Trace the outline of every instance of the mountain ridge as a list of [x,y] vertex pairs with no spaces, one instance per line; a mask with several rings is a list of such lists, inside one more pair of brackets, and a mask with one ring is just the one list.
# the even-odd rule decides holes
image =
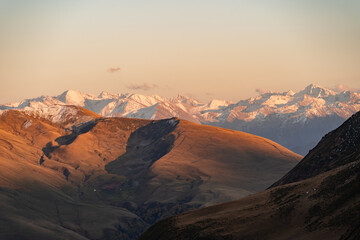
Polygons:
[[274,187],[306,179],[340,166],[347,164],[358,159],[360,155],[356,149],[359,149],[360,143],[360,112],[358,112],[353,115],[338,128],[330,132],[323,137],[314,149],[310,151],[308,155],[295,167],[288,173],[270,187]]
[[147,119],[162,119],[175,117],[206,125],[210,125],[242,131],[265,137],[281,144],[295,152],[305,155],[325,133],[339,126],[342,122],[360,109],[360,93],[348,91],[338,92],[312,84],[297,93],[291,91],[283,92],[266,92],[254,97],[236,102],[224,100],[212,100],[205,104],[193,98],[180,95],[173,98],[165,98],[158,95],[149,96],[131,93],[119,94],[113,94],[103,91],[98,96],[69,89],[56,97],[44,96],[32,99],[27,99],[21,102],[0,105],[0,110],[13,109],[32,111],[38,111],[37,109],[54,105],[74,105],[85,108],[104,117],[123,117]]

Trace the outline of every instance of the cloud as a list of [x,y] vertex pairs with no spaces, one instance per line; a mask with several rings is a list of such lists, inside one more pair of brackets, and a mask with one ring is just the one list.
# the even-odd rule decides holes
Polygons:
[[122,69],[120,67],[112,67],[106,70],[110,73],[112,73],[118,72]]
[[125,86],[129,89],[134,90],[139,90],[148,91],[150,90],[159,87],[155,84],[144,83],[140,84],[132,84]]
[[269,91],[262,88],[256,88],[255,92],[256,90],[256,93],[260,94],[260,95],[265,93],[268,92],[269,92]]

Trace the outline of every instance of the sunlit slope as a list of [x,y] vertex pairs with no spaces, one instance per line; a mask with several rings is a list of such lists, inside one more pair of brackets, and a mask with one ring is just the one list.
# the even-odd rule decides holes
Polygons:
[[46,167],[44,163],[40,165],[41,159],[44,155],[42,148],[49,142],[68,133],[69,132],[60,126],[42,118],[38,119],[16,111],[8,111],[0,116],[0,197],[1,201],[0,208],[0,233],[1,239],[89,239],[85,236],[93,238],[102,238],[106,232],[121,232],[127,232],[122,236],[137,236],[139,230],[134,231],[130,228],[144,229],[147,225],[139,217],[125,209],[97,202],[82,201],[75,190],[80,186],[66,180],[64,170],[68,168],[66,163],[54,162],[50,167]]
[[170,152],[152,164],[149,170],[153,177],[147,184],[146,189],[155,189],[150,194],[150,199],[161,201],[166,201],[177,195],[183,195],[187,198],[191,198],[190,202],[201,204],[206,204],[235,199],[245,195],[265,189],[272,181],[296,164],[301,157],[296,154],[269,140],[246,133],[208,126],[204,126],[180,120],[178,126],[172,133],[175,139],[173,147]]
[[10,110],[0,114],[0,168],[1,228],[0,235],[7,239],[25,239],[29,236],[39,239],[135,239],[151,224],[161,218],[202,206],[234,199],[264,189],[295,165],[301,157],[273,142],[253,135],[214,127],[204,126],[177,119],[155,121],[123,118],[103,118],[78,108],[86,122],[77,117],[55,122],[45,116],[30,116],[23,112]]

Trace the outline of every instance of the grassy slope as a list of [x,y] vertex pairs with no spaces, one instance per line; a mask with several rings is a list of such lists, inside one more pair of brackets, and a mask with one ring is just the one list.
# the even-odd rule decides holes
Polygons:
[[[37,119],[15,111],[10,111],[0,116],[0,196],[1,200],[0,229],[1,236],[7,239],[92,239],[135,238],[150,224],[161,218],[205,205],[234,199],[265,188],[297,163],[301,157],[268,140],[244,133],[212,127],[202,126],[181,120],[176,127],[167,121],[153,121],[117,118],[109,119],[98,119],[93,126],[79,130],[75,135],[58,125],[42,119]],[[25,125],[31,120],[31,126]],[[43,153],[45,145],[47,154]]]
[[358,217],[360,213],[360,160],[314,177],[295,183],[285,185],[243,198],[240,200],[221,204],[192,211],[160,221],[149,229],[140,239],[155,239],[159,240],[166,239],[235,239],[239,240],[244,239],[349,239],[358,239],[360,235],[359,227],[360,223]]

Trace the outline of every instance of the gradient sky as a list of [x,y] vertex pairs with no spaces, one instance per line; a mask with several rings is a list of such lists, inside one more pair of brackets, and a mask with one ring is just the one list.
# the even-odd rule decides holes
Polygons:
[[42,95],[56,95],[68,89],[97,94],[103,90],[115,93],[135,92],[149,95],[157,94],[169,97],[179,94],[195,95],[203,101],[212,98],[238,100],[255,95],[255,89],[260,88],[276,91],[299,90],[311,83],[332,87],[341,84],[354,88],[360,88],[360,0],[186,0],[156,0],[101,0],[96,1],[86,0],[0,0],[0,103],[9,102]]

